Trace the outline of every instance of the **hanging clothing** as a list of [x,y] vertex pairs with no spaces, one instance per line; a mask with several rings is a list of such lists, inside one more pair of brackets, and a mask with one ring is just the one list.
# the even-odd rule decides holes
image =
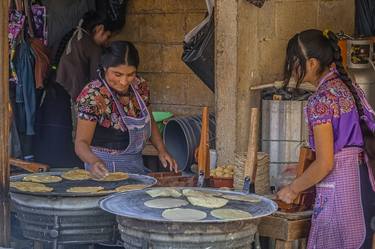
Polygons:
[[355,0],[355,30],[357,35],[360,36],[374,36],[375,34],[375,4],[373,0]]
[[34,135],[35,133],[34,127],[36,107],[35,88],[34,68],[35,62],[30,45],[26,41],[22,41],[18,49],[15,60],[15,66],[17,74],[18,82],[16,86],[16,102],[18,109],[18,115],[23,119],[18,128],[22,127],[21,131],[26,133],[26,135]]
[[35,28],[34,33],[35,38],[38,38],[42,40],[44,45],[47,45],[47,31],[46,12],[46,8],[47,7],[36,4],[35,4],[31,6],[31,11],[33,18]]
[[70,46],[71,52],[68,54],[64,52],[61,57],[57,70],[56,81],[63,86],[70,96],[71,96],[72,100],[77,100],[76,99],[84,87],[86,83],[96,79],[97,77],[97,73],[96,71],[98,67],[102,50],[102,48],[95,43],[91,36],[86,32],[82,32],[82,36],[80,40],[76,39],[77,33],[72,37]]
[[[346,86],[335,72],[330,72],[320,83],[316,92],[309,99],[305,112],[309,129],[309,140],[311,148],[315,151],[315,145],[313,133],[313,128],[317,125],[328,123],[332,123],[334,138],[334,168],[326,178],[316,185],[316,196],[311,228],[307,249],[319,248],[332,249],[351,249],[366,248],[365,243],[372,239],[372,232],[368,230],[370,221],[369,217],[375,217],[375,209],[368,209],[370,205],[364,206],[363,201],[375,206],[375,189],[371,189],[370,194],[361,191],[361,185],[374,180],[370,169],[365,162],[363,150],[363,138],[359,123],[359,116],[356,107],[354,98]],[[363,179],[364,175],[362,171],[366,172],[367,179]]]
[[[129,91],[133,92],[135,99],[140,110],[136,116],[129,115],[130,112],[126,113],[126,107],[123,103],[119,101],[118,94],[112,89],[109,86],[104,79],[97,81],[93,84],[97,87],[103,86],[106,91],[102,91],[101,94],[103,94],[107,97],[109,93],[110,98],[110,102],[105,102],[105,106],[101,107],[97,101],[96,103],[100,110],[107,110],[112,108],[116,108],[116,112],[111,113],[114,114],[118,113],[117,122],[111,127],[106,129],[113,129],[119,125],[118,130],[123,133],[123,137],[126,141],[122,143],[127,147],[123,147],[119,150],[108,148],[108,146],[102,147],[91,146],[92,152],[105,162],[107,169],[111,172],[120,171],[137,174],[146,174],[150,172],[144,165],[142,157],[142,151],[151,135],[151,117],[146,103],[137,89],[137,81],[139,86],[139,81],[137,80],[135,84],[130,84]],[[84,107],[79,105],[82,103],[85,105],[86,101],[78,101],[78,110],[85,111]],[[90,170],[91,165],[85,164],[85,169]],[[101,126],[102,123],[98,122],[96,126]],[[88,93],[83,92],[82,96]],[[87,115],[79,117],[88,117]],[[103,120],[101,117],[97,120]],[[103,112],[104,116],[107,112]]]
[[15,56],[16,52],[17,42],[23,30],[24,25],[25,21],[25,17],[22,13],[17,11],[18,10],[12,10],[9,14],[8,34],[9,50],[10,55],[9,59],[10,77],[10,82],[16,83],[18,82],[17,75],[14,63]]
[[47,49],[44,45],[42,40],[36,39],[31,39],[31,46],[35,56],[35,70],[34,68],[35,82],[36,88],[43,88],[43,83],[47,76],[49,68],[50,62],[49,56],[48,55],[49,51]]

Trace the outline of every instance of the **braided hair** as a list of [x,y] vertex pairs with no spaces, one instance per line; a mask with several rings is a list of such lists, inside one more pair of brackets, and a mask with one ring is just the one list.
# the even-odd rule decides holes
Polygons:
[[287,53],[284,70],[284,84],[287,84],[294,72],[297,80],[297,87],[302,82],[306,72],[306,61],[310,58],[318,59],[320,66],[318,73],[321,74],[328,68],[335,66],[336,69],[340,78],[350,91],[355,101],[355,103],[360,119],[360,125],[364,142],[364,149],[369,159],[369,163],[375,177],[375,134],[368,126],[364,120],[365,114],[365,110],[361,99],[358,92],[357,88],[352,81],[344,67],[340,48],[338,44],[338,38],[333,32],[329,31],[324,33],[320,30],[310,29],[295,35],[289,42],[287,48]]

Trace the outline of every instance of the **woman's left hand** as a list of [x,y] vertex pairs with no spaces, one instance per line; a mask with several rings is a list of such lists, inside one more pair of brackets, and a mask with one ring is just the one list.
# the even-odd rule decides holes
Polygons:
[[292,188],[291,185],[287,185],[287,186],[281,189],[277,194],[277,198],[282,201],[288,204],[290,204],[297,198],[299,193],[295,192]]
[[172,158],[172,157],[167,151],[163,151],[159,153],[159,158],[163,166],[163,167],[167,168],[169,166],[170,171],[175,171],[176,173],[178,172],[178,168],[176,160]]

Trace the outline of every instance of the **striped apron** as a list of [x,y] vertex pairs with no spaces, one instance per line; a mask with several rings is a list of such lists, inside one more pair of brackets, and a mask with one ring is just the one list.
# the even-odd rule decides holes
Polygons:
[[[366,237],[366,227],[370,219],[366,213],[366,223],[365,221],[363,196],[366,203],[371,200],[370,196],[364,196],[361,193],[361,181],[367,182],[366,188],[372,192],[372,197],[374,194],[371,187],[368,173],[366,175],[367,179],[361,179],[362,172],[368,172],[363,156],[363,151],[361,148],[352,147],[343,149],[335,155],[334,167],[332,172],[316,186],[316,196],[309,239],[307,249],[360,249],[364,242]],[[367,230],[367,237],[370,235]]]
[[[113,100],[120,114],[121,120],[121,125],[124,130],[128,129],[129,135],[129,144],[127,148],[122,151],[96,147],[91,146],[91,150],[106,164],[108,171],[113,172],[120,171],[135,174],[146,174],[150,172],[150,170],[144,166],[142,155],[142,153],[147,141],[151,135],[151,119],[150,114],[146,105],[137,91],[133,88],[132,83],[130,86],[134,93],[137,101],[141,109],[141,114],[139,118],[130,117],[126,115],[122,106],[116,96],[102,77],[100,79],[111,94]],[[85,169],[90,170],[91,166],[85,162]]]

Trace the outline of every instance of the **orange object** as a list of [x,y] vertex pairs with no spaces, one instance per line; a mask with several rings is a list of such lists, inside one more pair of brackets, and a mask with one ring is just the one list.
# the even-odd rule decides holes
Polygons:
[[210,175],[210,170],[209,149],[209,141],[208,134],[209,130],[208,123],[209,114],[208,111],[208,107],[204,107],[203,109],[202,118],[202,124],[200,142],[198,149],[198,156],[197,154],[198,160],[198,172],[202,172],[203,171],[205,178],[205,179],[209,179]]
[[211,177],[210,180],[210,186],[214,188],[220,188],[224,187],[229,188],[233,188],[233,177]]
[[340,40],[338,43],[339,46],[341,50],[341,54],[343,62],[344,67],[347,68],[347,41],[345,38],[344,40]]

